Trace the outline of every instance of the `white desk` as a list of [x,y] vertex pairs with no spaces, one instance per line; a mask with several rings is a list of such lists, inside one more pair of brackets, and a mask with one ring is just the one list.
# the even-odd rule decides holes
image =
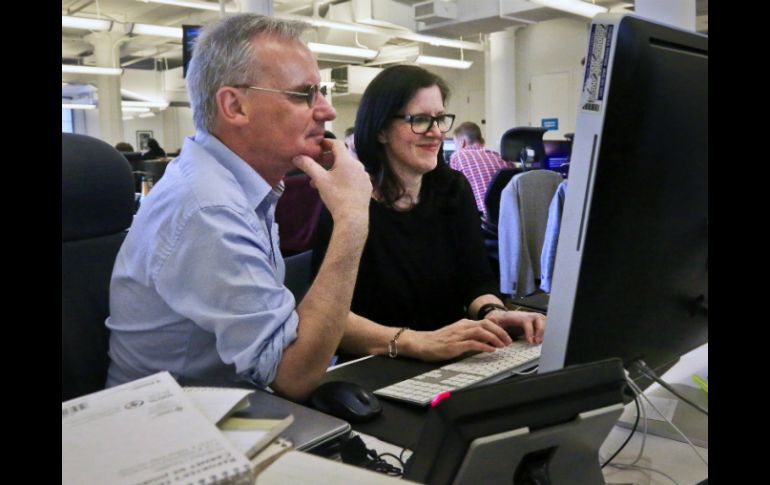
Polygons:
[[[661,471],[669,475],[681,485],[693,485],[708,477],[708,468],[695,454],[687,444],[666,438],[648,435],[643,458],[636,464],[646,467],[650,467]],[[671,485],[672,481],[660,474],[648,471],[630,470],[620,470],[607,466],[602,470],[607,483],[632,483],[642,485]],[[616,426],[610,433],[601,450],[602,456],[607,457],[617,449],[627,437],[630,430]],[[627,446],[612,462],[617,463],[630,463],[636,458],[642,439],[641,432],[637,432]],[[698,447],[699,452],[708,460],[708,449]]]

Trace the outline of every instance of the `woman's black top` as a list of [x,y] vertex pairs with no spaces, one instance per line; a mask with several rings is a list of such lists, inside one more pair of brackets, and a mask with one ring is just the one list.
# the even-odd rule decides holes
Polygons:
[[[369,209],[370,220],[368,238],[363,252],[353,297],[351,311],[386,326],[405,326],[418,330],[433,330],[467,317],[466,307],[477,297],[484,294],[499,294],[489,262],[480,227],[480,220],[470,185],[461,173],[442,167],[424,176],[419,203],[409,211],[394,210],[372,199]],[[333,223],[330,213],[324,206],[317,231],[313,257],[313,274],[316,274],[325,254],[331,235]]]

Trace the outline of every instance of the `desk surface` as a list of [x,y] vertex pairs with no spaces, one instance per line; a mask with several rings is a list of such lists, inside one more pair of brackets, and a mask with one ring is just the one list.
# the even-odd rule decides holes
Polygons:
[[[677,441],[648,434],[646,441],[643,458],[636,464],[664,472],[682,485],[693,485],[700,482],[708,477],[708,468],[687,444]],[[633,483],[641,485],[671,485],[673,482],[661,474],[646,470],[621,470],[608,466],[603,469],[603,474],[608,485],[614,483]],[[607,458],[618,448],[627,437],[630,430],[615,426],[606,439],[600,451],[602,457]],[[623,451],[614,459],[613,463],[625,464],[630,463],[636,458],[642,441],[642,433],[638,431]],[[697,447],[702,456],[708,460],[708,449]]]
[[[393,445],[414,450],[418,441],[427,409],[382,398],[383,414],[369,423],[353,424],[354,430],[378,438],[369,445],[380,451],[394,452]],[[708,477],[708,467],[687,444],[665,438],[647,435],[644,456],[638,465],[662,471],[681,484],[695,484]],[[378,388],[413,376],[436,367],[436,363],[428,363],[407,359],[390,359],[386,357],[373,357],[333,369],[325,376],[324,381],[339,380],[354,382],[372,391]],[[708,344],[685,356],[662,377],[669,383],[692,383],[688,377],[696,372],[707,377],[708,359]],[[607,467],[603,471],[607,483],[635,483],[641,485],[671,484],[670,480],[663,475],[652,471],[623,470]],[[615,451],[627,437],[630,430],[616,426],[610,433],[601,448],[602,457],[607,457]],[[642,442],[642,431],[638,431],[629,443],[613,462],[623,464],[632,462],[636,457]],[[709,450],[698,447],[700,454],[707,460]],[[657,388],[653,385],[648,391]],[[385,444],[376,445],[378,441]]]

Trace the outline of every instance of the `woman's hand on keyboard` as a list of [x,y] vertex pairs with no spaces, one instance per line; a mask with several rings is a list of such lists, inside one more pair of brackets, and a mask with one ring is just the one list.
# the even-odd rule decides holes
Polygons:
[[507,330],[517,330],[523,333],[528,343],[541,344],[543,340],[544,330],[546,323],[546,317],[539,313],[520,311],[504,311],[496,310],[487,314],[486,318]]
[[489,320],[473,320],[463,319],[435,331],[419,331],[409,330],[402,335],[401,339],[406,338],[404,342],[404,354],[426,361],[439,361],[449,359],[470,351],[477,351],[490,352],[510,344],[512,340],[502,326]]

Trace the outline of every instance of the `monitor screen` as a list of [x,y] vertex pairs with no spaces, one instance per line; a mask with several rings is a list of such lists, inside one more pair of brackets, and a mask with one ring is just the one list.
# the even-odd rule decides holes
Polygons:
[[[542,483],[529,475],[547,467],[553,480],[544,483],[562,484],[574,482],[575,476],[579,476],[582,483],[591,483],[590,477],[601,477],[597,451],[622,411],[623,391],[626,377],[619,359],[609,359],[599,362],[573,366],[549,373],[522,377],[485,386],[453,392],[430,409],[413,456],[408,462],[404,478],[432,485],[458,483]],[[593,422],[588,414],[597,416]]]
[[446,163],[450,163],[452,154],[456,151],[456,144],[454,138],[448,138],[443,140],[442,146],[443,156]]
[[570,156],[572,141],[564,139],[566,140],[544,140],[544,144],[546,160],[545,168],[558,171],[562,165],[568,162]]
[[189,62],[192,58],[194,50],[195,41],[202,30],[202,26],[192,25],[183,25],[183,77],[186,77]]
[[708,37],[658,24],[628,15],[607,14],[595,17],[591,25],[590,42],[570,164],[570,180],[564,206],[556,256],[545,335],[540,362],[540,372],[604,358],[620,357],[635,378],[634,360],[643,359],[652,369],[669,367],[678,357],[708,341]]

